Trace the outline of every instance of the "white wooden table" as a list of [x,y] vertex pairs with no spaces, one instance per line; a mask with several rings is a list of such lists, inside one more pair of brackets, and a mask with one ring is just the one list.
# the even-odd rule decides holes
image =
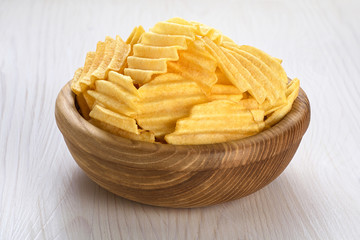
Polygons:
[[[73,1],[8,1],[0,0],[0,239],[360,239],[360,51],[360,4],[359,0],[303,1],[193,1]],[[147,29],[157,22],[177,16],[190,20],[196,20],[217,28],[240,44],[250,44],[284,60],[283,65],[290,77],[298,77],[311,102],[312,114],[310,126],[293,160],[281,176],[263,189],[245,198],[211,207],[196,209],[170,209],[147,206],[126,200],[104,190],[91,181],[76,164],[72,158],[55,123],[54,110],[56,96],[63,85],[72,78],[74,70],[83,63],[86,51],[95,49],[97,41],[119,33],[125,40],[133,27],[141,24]]]

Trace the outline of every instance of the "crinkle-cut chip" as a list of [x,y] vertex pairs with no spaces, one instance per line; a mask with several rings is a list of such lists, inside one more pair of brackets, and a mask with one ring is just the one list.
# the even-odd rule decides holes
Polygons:
[[135,117],[136,115],[136,111],[133,109],[127,106],[126,104],[104,94],[97,92],[93,90],[89,90],[86,92],[98,102],[102,104],[103,106],[112,111],[127,116],[131,117]]
[[264,120],[265,115],[264,114],[264,110],[260,109],[250,109],[250,111],[253,117],[255,122],[263,122]]
[[107,79],[108,67],[113,57],[115,48],[116,46],[116,41],[110,37],[108,35],[105,40],[106,48],[105,46],[104,56],[101,63],[100,64],[96,70],[92,73],[90,78],[91,82],[91,86],[93,86],[94,82],[99,79]]
[[136,134],[139,134],[139,130],[137,125],[135,119],[126,116],[112,111],[101,106],[97,105],[95,105],[93,109],[91,111],[89,115],[92,118],[97,120],[111,125],[121,129],[128,132]]
[[242,92],[244,92],[250,89],[251,88],[249,84],[241,78],[241,75],[239,71],[229,60],[224,53],[221,48],[208,38],[206,37],[201,38],[204,42],[206,47],[209,51],[216,59],[222,72],[226,75],[230,82],[235,86]]
[[250,87],[248,91],[259,103],[263,103],[267,96],[267,93],[264,88],[251,74],[235,57],[229,50],[225,49],[223,49],[223,51],[225,55],[234,66],[238,69],[239,73],[240,81],[246,81],[250,86]]
[[280,64],[282,64],[282,61],[284,60],[274,57],[273,57],[275,61],[276,61]]
[[164,58],[168,60],[172,60],[174,61],[178,60],[179,57],[177,52],[177,48],[173,46],[164,47],[152,46],[145,45],[141,44],[136,44],[133,46],[134,56],[140,57],[156,59],[160,58]]
[[77,95],[80,95],[81,91],[81,88],[78,81],[79,81],[79,80],[84,68],[82,67],[79,68],[75,71],[74,76],[71,82],[71,88],[73,92]]
[[175,133],[169,134],[165,136],[165,141],[170,144],[177,145],[190,145],[211,144],[218,143],[236,140],[251,136],[252,135],[257,134],[255,133],[215,133],[212,132],[208,133],[196,133],[192,134],[184,133],[185,134]]
[[240,49],[250,53],[255,56],[257,57],[273,70],[280,78],[283,85],[285,87],[288,81],[288,79],[285,71],[278,61],[277,62],[274,58],[263,51],[254,47],[246,45],[243,45],[239,46],[239,50]]
[[176,17],[166,20],[166,22],[174,23],[184,25],[192,25],[192,23],[182,18],[178,17]]
[[[227,133],[234,137],[231,140],[237,139],[255,134],[262,130],[265,124],[261,123],[257,123],[254,119],[253,115],[250,111],[245,109],[240,105],[231,101],[223,100],[219,100],[211,102],[197,105],[195,105],[192,109],[189,117],[180,119],[176,122],[176,128],[174,132],[165,136],[165,140],[169,143],[174,144],[207,144],[219,142],[219,139],[226,139]],[[209,136],[208,140],[204,139],[201,137],[195,137],[198,135],[200,136],[205,135]],[[221,134],[225,136],[211,138],[212,134],[216,135]],[[186,135],[188,135],[187,139],[182,138]],[[198,141],[199,138],[203,140]]]
[[83,92],[87,90],[91,84],[91,80],[90,79],[92,74],[98,67],[101,63],[104,56],[106,44],[105,42],[98,42],[97,45],[95,55],[92,62],[90,67],[88,71],[79,81],[82,91]]
[[188,49],[184,51],[179,51],[179,61],[171,61],[167,62],[168,72],[177,73],[181,75],[187,79],[195,82],[201,87],[205,94],[207,94],[210,92],[211,88],[217,81],[217,77],[215,71],[217,64],[216,60],[207,51],[205,47],[203,42],[199,40],[195,40],[195,41],[188,45]]
[[106,75],[111,71],[122,72],[126,62],[126,60],[131,51],[131,47],[130,45],[125,43],[120,37],[121,36],[116,36],[116,45],[115,47],[113,56],[109,64],[106,69]]
[[78,105],[80,109],[79,109],[82,116],[87,120],[90,118],[89,115],[90,110],[87,104],[83,95],[84,94],[78,94],[80,95],[76,95],[76,100]]
[[130,77],[134,80],[134,83],[138,84],[141,86],[150,81],[153,75],[162,73],[162,72],[150,70],[134,69],[129,68],[125,68],[124,70],[124,74]]
[[200,87],[194,82],[174,73],[167,73],[158,76],[148,83],[138,89],[141,99],[139,103],[139,111],[136,119],[139,125],[144,129],[154,132],[156,137],[161,137],[168,133],[174,131],[176,120],[188,115],[192,106],[201,103],[206,102],[207,100]]
[[145,31],[143,27],[141,25],[136,27],[135,27],[131,33],[126,41],[126,44],[128,44],[132,46],[133,45],[139,42],[140,39],[142,35]]
[[[259,105],[257,101],[252,97],[248,98],[244,98],[240,100],[241,101],[237,103],[242,106],[243,109],[249,109],[247,110],[255,109],[259,109]],[[245,93],[244,94],[245,96]]]
[[196,34],[200,36],[206,36],[218,45],[222,45],[221,44],[223,40],[223,36],[220,31],[217,30],[204,24],[193,21],[191,22],[196,28]]
[[89,122],[99,128],[118,136],[133,140],[143,141],[153,143],[155,142],[155,137],[153,133],[149,131],[139,129],[139,134],[132,133],[119,128],[104,122],[94,119],[90,119]]
[[139,99],[138,99],[137,95],[134,95],[128,92],[127,90],[120,86],[112,82],[104,80],[99,80],[95,82],[95,88],[97,92],[106,95],[126,104],[129,107],[135,110],[137,109],[137,103]]
[[82,94],[90,110],[92,109],[95,103],[95,99],[87,93],[87,91],[83,92],[82,93]]
[[[83,91],[82,90],[80,83],[80,80],[86,76],[90,69],[90,67],[91,67],[96,54],[95,52],[89,52],[86,54],[85,63],[83,69],[80,76],[79,76],[75,82],[73,78],[73,80],[71,86],[73,92],[78,95],[79,94]],[[74,78],[76,76],[76,72],[75,74]]]
[[281,108],[287,104],[287,102],[285,102],[281,99],[279,97],[275,103],[271,103],[268,99],[263,102],[259,107],[259,108],[264,110],[266,112],[263,114],[268,115]]
[[233,85],[232,84],[226,76],[221,70],[218,66],[215,71],[215,73],[217,77],[217,84],[229,85]]
[[138,96],[139,94],[137,88],[134,86],[133,81],[131,78],[131,77],[125,75],[112,71],[110,71],[108,76],[108,80],[120,86],[130,93],[135,96]]
[[186,25],[177,23],[169,22],[158,22],[158,23],[153,26],[155,27],[150,28],[150,32],[159,33],[157,34],[174,35],[182,35],[187,37],[193,40],[194,38],[195,40],[195,33],[196,27],[192,25]]
[[[249,79],[253,79],[259,83],[262,87],[266,93],[266,97],[270,99],[271,102],[275,102],[279,96],[278,91],[275,90],[274,86],[270,80],[250,61],[236,52],[235,51],[224,48],[222,48],[226,51],[232,54],[238,61],[247,71],[244,71],[252,75],[251,76],[251,77],[247,76],[247,74],[245,74],[245,78]],[[262,103],[265,99],[263,101],[259,101],[259,103]],[[253,88],[257,86],[252,86]]]
[[220,99],[233,101],[235,102],[239,102],[243,97],[243,94],[241,93],[239,89],[232,85],[228,85],[216,84],[211,88],[211,92],[209,96],[208,97],[211,101],[218,100],[222,100]]
[[128,68],[137,69],[148,70],[152,70],[162,72],[166,72],[167,70],[167,68],[166,59],[162,58],[158,59],[145,58],[132,56],[130,56],[127,58]]
[[[285,94],[284,95],[285,88],[279,79],[278,75],[268,66],[260,59],[252,54],[238,48],[233,47],[226,44],[224,44],[225,48],[229,49],[235,52],[241,56],[245,58],[250,62],[257,68],[258,68],[263,75],[269,80],[267,81],[263,80],[265,85],[264,86],[272,92],[274,96],[274,99],[269,99],[273,105],[277,100],[279,97],[284,102],[286,101]],[[257,72],[255,68],[251,68],[249,64],[247,68],[255,73],[259,78],[260,79],[262,78],[258,70]]]
[[265,121],[265,127],[268,128],[276,124],[277,123],[291,110],[293,102],[294,102],[298,95],[300,86],[300,82],[299,79],[295,78],[288,84],[287,99],[287,104],[273,112]]
[[144,33],[141,39],[141,44],[161,47],[172,46],[176,47],[176,49],[184,50],[187,49],[187,41],[186,37],[179,35],[167,35],[159,34],[151,32],[148,32]]

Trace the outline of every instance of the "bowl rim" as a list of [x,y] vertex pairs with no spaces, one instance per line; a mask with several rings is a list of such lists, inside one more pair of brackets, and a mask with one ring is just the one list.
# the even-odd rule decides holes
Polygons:
[[[297,135],[297,139],[291,139],[292,142],[299,141],[307,130],[310,120],[310,104],[305,92],[300,87],[298,96],[294,102],[292,108],[289,113],[285,115],[283,119],[273,126],[255,135],[237,140],[211,144],[187,145],[177,145],[156,143],[152,143],[136,140],[129,139],[112,134],[93,125],[81,116],[75,105],[75,95],[71,90],[71,80],[60,90],[56,100],[55,112],[56,122],[65,139],[69,141],[76,141],[75,138],[69,139],[68,132],[75,130],[80,135],[95,139],[99,142],[103,143],[110,148],[120,146],[126,146],[133,150],[138,150],[142,152],[139,156],[142,154],[153,153],[158,151],[167,152],[171,154],[180,153],[188,154],[192,152],[208,154],[210,152],[214,154],[231,149],[231,146],[237,146],[237,151],[240,155],[243,154],[252,146],[258,147],[278,140],[281,135],[287,134],[293,131],[300,131]],[[221,164],[235,166],[248,164],[263,159],[255,159],[254,161],[242,162],[240,158],[236,164],[223,162]],[[129,166],[138,165],[144,166],[145,163],[134,159],[134,162],[129,162],[125,164]],[[206,167],[207,169],[212,168],[219,169],[219,164],[212,161]],[[151,168],[151,163],[147,162],[148,168]],[[274,155],[278,154],[275,150],[271,153]]]

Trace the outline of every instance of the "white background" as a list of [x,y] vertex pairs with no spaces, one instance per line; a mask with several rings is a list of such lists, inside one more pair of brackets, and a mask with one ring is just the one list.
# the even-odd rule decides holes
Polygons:
[[[275,0],[271,1],[144,1],[8,1],[0,0],[0,239],[222,239],[360,239],[360,106],[360,2],[356,0],[302,1]],[[157,22],[176,16],[198,21],[217,28],[240,44],[250,44],[284,60],[283,65],[290,77],[298,77],[310,100],[312,110],[311,123],[293,160],[281,176],[265,188],[245,198],[212,207],[182,210],[153,207],[132,202],[107,192],[88,179],[72,158],[55,123],[54,113],[55,99],[62,86],[71,79],[75,70],[83,64],[86,52],[95,49],[97,41],[104,40],[106,35],[114,37],[117,33],[125,40],[134,26],[142,24],[146,30]]]

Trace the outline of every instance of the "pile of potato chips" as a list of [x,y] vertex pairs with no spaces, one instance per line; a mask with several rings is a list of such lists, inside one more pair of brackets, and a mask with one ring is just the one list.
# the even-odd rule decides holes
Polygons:
[[118,35],[115,39],[107,36],[104,42],[98,42],[95,52],[87,53],[84,66],[76,70],[71,86],[72,90],[76,95],[77,104],[83,117],[96,126],[114,134],[134,140],[174,144],[209,144],[239,139],[253,135],[275,124],[283,118],[290,110],[299,90],[299,80],[295,78],[289,82],[280,60],[271,56],[256,48],[245,45],[238,45],[215,29],[200,23],[187,21],[180,18],[175,18],[156,24],[147,32],[140,26],[135,28],[125,43]]

